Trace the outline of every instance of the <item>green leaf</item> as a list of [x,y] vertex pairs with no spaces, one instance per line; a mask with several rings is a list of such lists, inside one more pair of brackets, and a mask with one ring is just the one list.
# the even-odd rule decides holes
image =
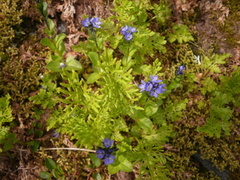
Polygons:
[[165,1],[162,1],[158,4],[154,4],[153,6],[154,10],[153,8],[153,12],[155,15],[155,17],[158,23],[160,24],[164,24],[167,18],[170,17],[171,13],[171,11],[169,7],[163,2]]
[[177,78],[173,80],[167,87],[168,90],[176,89],[176,88],[180,87],[179,79]]
[[168,39],[170,43],[171,43],[177,40],[179,44],[186,42],[193,40],[194,40],[194,39],[189,31],[188,27],[185,25],[174,25],[173,28],[174,33],[169,34],[169,39]]
[[53,55],[53,53],[50,57],[50,60],[53,61],[58,61],[59,63],[62,62],[63,57],[58,55]]
[[34,134],[37,138],[38,138],[42,137],[43,133],[43,131],[38,129],[37,129]]
[[56,35],[53,41],[56,47],[58,48],[63,41],[66,36],[67,35],[63,33],[59,33],[61,34]]
[[45,33],[50,36],[53,36],[55,33],[55,25],[53,21],[51,19],[47,18],[46,20],[47,26],[48,27]]
[[[18,142],[18,140],[15,135],[14,133],[8,133],[4,135],[5,136],[0,135],[0,144],[4,145],[3,146],[3,150],[6,151],[7,151],[13,148],[14,143]],[[1,131],[4,131],[3,127],[1,129],[0,127]],[[9,128],[6,129],[9,130]],[[1,124],[0,126],[1,128]]]
[[88,55],[90,59],[92,62],[93,66],[97,66],[98,64],[99,57],[97,53],[95,52],[89,52]]
[[145,105],[144,110],[144,111],[147,117],[149,117],[156,113],[158,109],[158,105],[156,103],[152,102],[149,102]]
[[57,169],[52,169],[51,171],[52,175],[56,178],[59,178],[61,176],[61,172]]
[[53,61],[49,62],[46,66],[48,69],[54,72],[60,72],[61,71],[60,66],[60,62],[62,61]]
[[51,174],[49,172],[41,171],[39,174],[39,175],[41,178],[50,180],[51,178]]
[[160,106],[163,104],[163,100],[162,99],[158,99],[156,102],[157,105]]
[[56,51],[56,48],[54,44],[51,40],[47,38],[43,38],[43,40],[42,38],[40,42],[43,46],[44,45],[48,47],[54,51],[55,49]]
[[217,88],[217,84],[214,80],[209,77],[207,77],[207,78],[201,81],[201,82],[203,85],[203,87],[199,90],[203,93],[201,94],[204,94],[205,96],[206,92],[212,92],[216,90]]
[[225,59],[231,56],[230,54],[222,54],[218,55],[220,54],[215,54],[213,58],[213,61],[218,64],[225,64],[226,63]]
[[92,176],[94,180],[101,180],[102,179],[100,173],[96,172],[94,172]]
[[89,154],[89,156],[91,160],[95,167],[99,167],[101,164],[101,160],[94,154]]
[[168,39],[170,43],[173,43],[176,39],[176,38],[173,34],[169,34],[169,38]]
[[88,84],[96,82],[100,77],[101,77],[99,73],[93,73],[91,74],[90,74],[87,80],[87,82]]
[[108,165],[108,170],[110,174],[114,174],[118,172],[118,171],[131,172],[133,170],[133,166],[131,162],[127,160],[124,156],[123,157],[122,155],[118,157],[118,160],[120,163],[116,165],[115,163],[113,164]]
[[149,132],[153,129],[153,125],[152,121],[148,118],[147,117],[145,118],[139,119],[137,120],[137,124],[144,130],[148,132]]
[[48,12],[47,13],[48,6],[47,2],[44,1],[44,2],[37,3],[37,8],[44,17],[45,18],[47,18]]
[[110,174],[114,174],[118,172],[119,170],[118,166],[114,166],[111,164],[109,164],[108,167],[108,171]]
[[34,140],[27,143],[29,144],[32,151],[35,152],[36,152],[39,147],[40,143],[40,141],[38,140]]
[[119,156],[119,161],[121,162],[118,166],[119,170],[122,171],[127,172],[131,172],[133,170],[133,166],[131,162],[127,160],[124,156]]
[[135,120],[139,119],[144,118],[146,117],[144,113],[144,111],[140,110],[133,109],[133,113],[129,112],[129,116],[133,119]]
[[56,164],[52,159],[48,158],[46,158],[45,161],[45,166],[50,170],[56,169]]
[[80,62],[73,58],[75,57],[71,56],[68,56],[66,60],[66,65],[68,66],[64,69],[69,70],[77,70],[82,71],[83,69],[83,68]]

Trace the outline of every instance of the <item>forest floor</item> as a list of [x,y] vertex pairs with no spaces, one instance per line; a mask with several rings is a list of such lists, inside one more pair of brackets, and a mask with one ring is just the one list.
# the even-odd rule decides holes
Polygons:
[[[240,66],[240,10],[237,6],[237,1],[229,0],[184,0],[170,0],[170,6],[172,10],[171,20],[177,23],[187,25],[191,30],[196,40],[192,48],[197,53],[203,51],[207,54],[214,53],[222,54],[225,53],[230,53],[231,57],[225,65],[231,71],[232,65]],[[71,171],[74,167],[78,179],[91,179],[91,171],[83,165],[88,164],[87,154],[83,152],[64,151],[60,152],[48,151],[43,151],[40,153],[33,153],[29,146],[23,143],[17,143],[11,151],[0,154],[0,179],[7,180],[30,180],[39,178],[38,173],[46,169],[42,158],[51,157],[57,157],[60,159],[58,163],[69,167],[65,168]],[[94,1],[90,0],[81,1],[75,0],[53,0],[49,5],[49,16],[54,20],[58,27],[58,31],[67,33],[68,40],[65,44],[69,51],[72,45],[76,45],[88,36],[84,33],[79,31],[83,19],[83,15],[100,17],[103,19],[111,15],[112,0],[98,0]],[[52,138],[54,132],[44,130],[45,122],[47,118],[47,112],[38,123],[44,131],[44,136],[37,138],[32,135],[28,132],[33,126],[31,121],[24,113],[19,114],[22,104],[16,101],[12,103],[15,118],[19,120],[19,126],[16,126],[10,130],[15,133],[20,142],[29,142],[35,140],[40,141],[43,147],[57,147],[61,146],[70,147],[75,147],[73,142],[66,136],[61,134],[59,138]],[[26,65],[33,56],[38,56],[38,52],[31,51],[36,47],[38,43],[32,44],[31,34],[36,33],[40,34],[36,37],[40,40],[43,36],[42,32],[44,28],[44,24],[38,21],[40,14],[34,7],[35,2],[27,1],[23,1],[22,6],[28,10],[21,25],[28,36],[23,37],[18,44],[21,59],[25,59]],[[130,173],[120,172],[111,176],[111,180],[133,180],[137,175],[137,166],[134,172]],[[102,166],[97,169],[108,177],[107,170]],[[27,108],[31,109],[32,107],[26,98],[25,104]],[[39,59],[40,62],[44,64],[44,59]],[[32,95],[37,91],[27,92]],[[36,46],[33,48],[28,48],[31,46]],[[157,0],[151,2],[158,2]]]

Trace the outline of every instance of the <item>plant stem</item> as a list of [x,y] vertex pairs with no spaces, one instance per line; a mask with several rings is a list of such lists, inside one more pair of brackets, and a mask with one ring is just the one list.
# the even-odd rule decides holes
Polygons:
[[67,150],[80,151],[93,152],[94,152],[95,154],[96,150],[92,150],[81,148],[43,148],[43,150]]

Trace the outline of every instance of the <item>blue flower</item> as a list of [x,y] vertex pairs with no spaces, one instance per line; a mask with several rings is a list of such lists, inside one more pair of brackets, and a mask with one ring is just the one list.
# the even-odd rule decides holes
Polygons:
[[60,69],[65,68],[63,67],[67,67],[67,65],[63,63],[58,64],[60,65],[59,68]]
[[180,66],[179,67],[177,71],[177,75],[181,75],[185,73],[183,72],[186,68],[186,67],[182,65]]
[[124,36],[124,40],[125,38],[128,42],[129,41],[133,38],[132,34],[128,33],[127,32]]
[[147,91],[149,95],[154,97],[158,97],[158,94],[163,93],[167,90],[163,87],[166,87],[166,84],[158,84],[163,81],[162,80],[158,80],[158,76],[150,76],[151,81],[146,82],[142,80],[141,79],[141,83],[138,87],[140,88],[140,92],[145,91]]
[[133,35],[132,34],[136,32],[137,32],[136,28],[126,25],[127,26],[125,26],[121,28],[121,32],[124,36],[124,40],[125,39],[128,41],[132,39],[133,37]]
[[104,150],[102,149],[98,149],[96,152],[98,158],[103,159],[104,159],[104,158],[106,154]]
[[107,154],[105,158],[104,159],[104,164],[108,165],[114,163],[114,159],[117,158],[115,156],[111,154]]
[[108,165],[113,163],[115,158],[116,158],[113,154],[116,150],[117,152],[117,148],[113,147],[112,147],[114,143],[114,140],[112,140],[107,138],[106,137],[103,141],[104,148],[100,148],[96,150],[97,157],[103,160],[104,162],[104,164]]
[[158,94],[163,93],[164,93],[166,89],[164,87],[167,85],[165,84],[154,84],[153,87],[149,93],[151,95],[149,96],[158,97]]
[[137,32],[136,29],[136,28],[126,25],[127,26],[125,26],[121,28],[121,32],[125,35],[127,33],[132,33]]
[[99,26],[103,23],[101,22],[100,22],[99,18],[90,17],[92,18],[88,18],[82,21],[82,25],[87,28],[93,29],[94,28],[101,28],[101,26]]
[[54,128],[52,135],[54,138],[58,138],[60,135],[60,133],[56,132],[56,130]]
[[103,141],[103,143],[104,147],[109,148],[113,145],[114,142],[115,141],[107,138],[106,137]]
[[140,92],[145,91],[146,91],[150,92],[153,86],[152,82],[151,81],[147,82],[146,82],[142,80],[141,79],[141,84],[139,86],[140,90],[141,88]]
[[162,80],[158,80],[158,76],[154,76],[150,75],[151,82],[153,83],[157,83],[162,82]]

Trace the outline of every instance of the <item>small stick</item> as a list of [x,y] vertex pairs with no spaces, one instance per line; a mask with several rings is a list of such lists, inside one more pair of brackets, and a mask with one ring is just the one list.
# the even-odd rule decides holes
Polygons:
[[81,151],[92,152],[96,153],[96,150],[92,150],[81,148],[44,148],[41,150],[70,150]]

